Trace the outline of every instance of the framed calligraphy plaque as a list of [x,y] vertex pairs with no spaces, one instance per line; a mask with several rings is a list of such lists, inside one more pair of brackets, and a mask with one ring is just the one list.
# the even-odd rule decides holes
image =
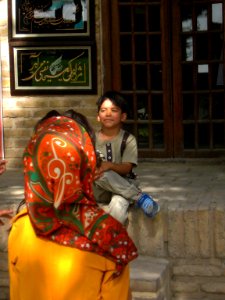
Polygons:
[[88,0],[8,0],[9,14],[9,39],[15,39],[40,38],[59,37],[63,38],[71,36],[82,38],[88,37],[89,41],[94,34],[94,1]]
[[55,94],[92,93],[96,93],[96,85],[95,78],[93,75],[93,64],[94,50],[93,46],[42,46],[31,47],[17,46],[12,46],[10,49],[10,64],[12,68],[11,73],[15,75],[11,77],[11,95]]

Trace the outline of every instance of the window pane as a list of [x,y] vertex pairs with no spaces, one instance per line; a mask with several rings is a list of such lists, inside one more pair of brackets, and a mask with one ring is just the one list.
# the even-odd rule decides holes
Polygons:
[[208,28],[208,16],[207,7],[201,6],[199,7],[197,7],[197,30],[200,31],[206,31]]
[[219,24],[223,24],[223,5],[222,3],[218,3],[216,4],[212,4],[212,23]]
[[196,39],[196,51],[195,55],[197,60],[207,60],[209,57],[208,40],[209,39],[208,35],[204,34],[199,34]]
[[198,65],[197,80],[197,89],[201,90],[206,89],[206,90],[209,89],[209,83],[208,79],[209,71],[208,64],[203,64],[201,65],[202,64]]
[[164,139],[163,124],[153,124],[152,127],[152,132],[153,144],[153,148],[160,148],[160,149],[164,147]]
[[152,101],[151,100],[151,105],[152,119],[155,120],[163,120],[163,99],[162,95],[152,95],[151,99]]
[[129,6],[121,6],[119,11],[120,15],[119,18],[120,16],[120,31],[123,32],[130,32],[131,30],[131,26],[132,22],[131,21],[131,10]]
[[126,101],[127,99],[128,107],[127,119],[134,119],[134,99],[133,95],[129,94],[130,95],[125,95]]
[[135,53],[136,61],[145,61],[147,60],[146,45],[146,36],[144,35],[137,35],[135,38]]
[[142,125],[138,125],[138,147],[141,148],[149,148],[149,128],[147,124],[146,125],[144,124],[140,124]]
[[183,95],[183,119],[186,120],[193,120],[195,115],[195,107],[194,96],[192,95]]
[[136,65],[136,89],[139,90],[146,90],[148,89],[147,70],[147,65]]
[[155,36],[150,36],[149,39],[150,58],[150,61],[160,61],[162,60],[161,51],[161,36],[159,35],[153,35]]
[[199,106],[198,109],[198,119],[201,120],[208,119],[209,117],[209,102],[208,95],[198,95],[198,102]]
[[187,149],[194,149],[195,147],[195,129],[194,124],[185,124],[184,127],[184,133],[183,131],[184,137],[184,148]]
[[186,37],[182,37],[182,60],[185,61],[193,61],[193,39],[194,38],[190,37],[184,36]]
[[135,32],[139,32],[146,31],[146,7],[144,6],[135,6],[134,9],[134,30]]
[[130,124],[126,123],[123,125],[123,129],[126,130],[132,134],[135,135],[135,132],[133,124]]
[[190,6],[186,5],[187,6],[183,6],[181,9],[182,26],[182,30],[183,32],[187,32],[192,31],[193,27],[192,20],[192,8]]
[[219,89],[223,88],[224,82],[224,68],[222,63],[216,63],[212,64],[212,80],[213,88],[215,89]]
[[156,90],[162,90],[162,72],[161,65],[151,65],[150,67],[151,73],[150,78],[151,76],[151,89]]
[[213,126],[213,146],[217,148],[224,148],[225,146],[225,142],[224,140],[225,138],[224,123],[214,123]]
[[121,65],[121,73],[122,89],[125,90],[132,90],[133,85],[132,82],[133,82],[132,77],[132,66],[130,65]]
[[131,36],[129,35],[122,35],[120,39],[120,60],[123,61],[131,61],[132,59],[132,43]]
[[209,124],[199,124],[198,127],[198,140],[199,148],[209,148],[210,142],[209,144],[210,138]]
[[160,19],[161,21],[160,14],[160,6],[158,5],[150,5],[148,11],[148,28],[149,32],[155,32],[160,31]]
[[186,89],[186,91],[194,89],[193,88],[193,66],[191,65],[183,65],[182,68],[182,86],[183,84],[182,88],[185,92]]
[[225,118],[224,111],[224,94],[222,93],[218,93],[220,94],[213,94],[212,97],[212,118],[215,119],[223,119]]
[[142,95],[137,95],[137,102],[138,118],[140,120],[144,120],[148,119],[149,115],[148,114],[148,95],[146,94],[140,94]]

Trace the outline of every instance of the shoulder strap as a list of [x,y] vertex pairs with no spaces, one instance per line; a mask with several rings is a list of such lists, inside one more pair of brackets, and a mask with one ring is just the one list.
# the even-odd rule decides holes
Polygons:
[[126,147],[126,143],[128,138],[130,134],[128,131],[125,131],[123,137],[121,144],[121,149],[120,147],[121,154],[121,158],[123,154]]

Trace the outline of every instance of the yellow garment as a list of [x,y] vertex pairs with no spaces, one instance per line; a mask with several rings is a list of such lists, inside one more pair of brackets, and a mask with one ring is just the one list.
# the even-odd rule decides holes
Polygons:
[[56,243],[36,237],[28,215],[25,210],[18,215],[15,219],[9,237],[8,251],[9,257],[10,289],[10,300],[129,300],[129,268],[127,265],[119,277],[112,279],[112,275],[116,268],[115,263],[103,257],[91,252],[84,251],[74,248],[60,245]]

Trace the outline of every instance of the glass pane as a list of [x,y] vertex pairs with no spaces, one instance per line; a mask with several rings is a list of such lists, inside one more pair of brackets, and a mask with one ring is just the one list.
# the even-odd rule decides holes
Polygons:
[[147,65],[136,65],[136,89],[139,90],[147,90],[148,88],[147,71]]
[[219,24],[223,24],[223,5],[222,3],[218,3],[216,4],[212,4],[212,23]]
[[213,87],[215,89],[221,89],[223,87],[224,83],[224,67],[222,63],[216,63],[212,64],[212,73],[211,71],[212,75]]
[[195,129],[194,124],[184,124],[184,133],[183,131],[184,137],[184,148],[187,149],[194,149],[195,147]]
[[121,65],[121,79],[122,89],[125,90],[132,90],[133,86],[132,73],[132,66],[130,65]]
[[217,148],[224,148],[225,146],[225,136],[224,123],[214,123],[213,126],[213,146]]
[[210,144],[210,137],[209,124],[199,124],[198,127],[198,140],[199,148],[209,148]]
[[120,60],[123,61],[131,61],[132,59],[132,43],[131,36],[129,35],[124,35],[120,37]]
[[128,105],[127,119],[134,119],[134,98],[132,94],[128,94],[128,96],[126,93],[125,97],[127,101]]
[[150,68],[151,85],[151,89],[156,90],[162,90],[162,70],[161,65],[151,65]]
[[225,118],[224,111],[224,94],[222,93],[220,94],[213,94],[212,97],[212,118],[215,119],[223,119]]
[[212,59],[223,60],[223,41],[221,33],[212,33],[214,34],[210,36],[211,40],[211,46],[212,44],[211,51],[212,55],[211,56]]
[[197,60],[207,60],[209,57],[208,40],[209,39],[208,35],[204,34],[199,34],[196,39],[196,44],[195,55]]
[[147,60],[146,45],[146,36],[144,35],[136,35],[135,40],[135,53],[136,61],[145,61]]
[[193,120],[195,115],[195,106],[194,95],[183,95],[183,120]]
[[125,130],[126,130],[132,134],[135,135],[135,132],[133,124],[124,123],[123,128]]
[[161,95],[152,95],[151,100],[151,107],[152,119],[155,120],[163,120],[163,96]]
[[148,119],[149,115],[148,117],[148,95],[146,94],[140,94],[142,95],[137,95],[137,107],[138,119],[140,120],[144,120]]
[[197,9],[197,30],[200,31],[204,31],[208,30],[208,16],[207,7],[202,6],[198,8]]
[[193,61],[193,38],[191,37],[184,36],[186,37],[182,37],[182,45],[181,43],[182,51],[182,60],[185,61]]
[[139,32],[146,31],[146,7],[144,6],[135,6],[134,9],[134,30],[135,32]]
[[150,57],[150,61],[160,61],[162,60],[161,51],[161,36],[159,35],[154,35],[149,37],[149,41]]
[[206,89],[206,90],[209,89],[209,83],[208,79],[209,71],[208,64],[200,64],[199,66],[198,64],[197,79],[197,89],[201,90]]
[[120,25],[120,32],[131,32],[131,23],[132,25],[131,18],[131,10],[129,6],[121,6],[119,11]]
[[138,139],[137,137],[138,143],[138,147],[141,148],[149,148],[149,129],[147,124],[145,125],[146,124],[142,124],[140,125],[139,123],[138,128]]
[[188,6],[183,6],[181,9],[182,26],[182,32],[187,32],[192,31],[193,27],[192,20],[192,7]]
[[151,32],[156,32],[160,31],[160,19],[161,21],[160,14],[160,6],[158,5],[150,5],[148,9],[148,31]]
[[182,89],[188,91],[188,90],[192,90],[193,88],[193,66],[191,65],[183,65],[182,68]]
[[152,132],[153,144],[153,148],[160,148],[160,149],[164,147],[164,137],[163,124],[153,124],[152,127]]
[[198,109],[198,119],[201,120],[208,119],[209,117],[209,102],[208,95],[198,95],[198,102],[199,106]]

